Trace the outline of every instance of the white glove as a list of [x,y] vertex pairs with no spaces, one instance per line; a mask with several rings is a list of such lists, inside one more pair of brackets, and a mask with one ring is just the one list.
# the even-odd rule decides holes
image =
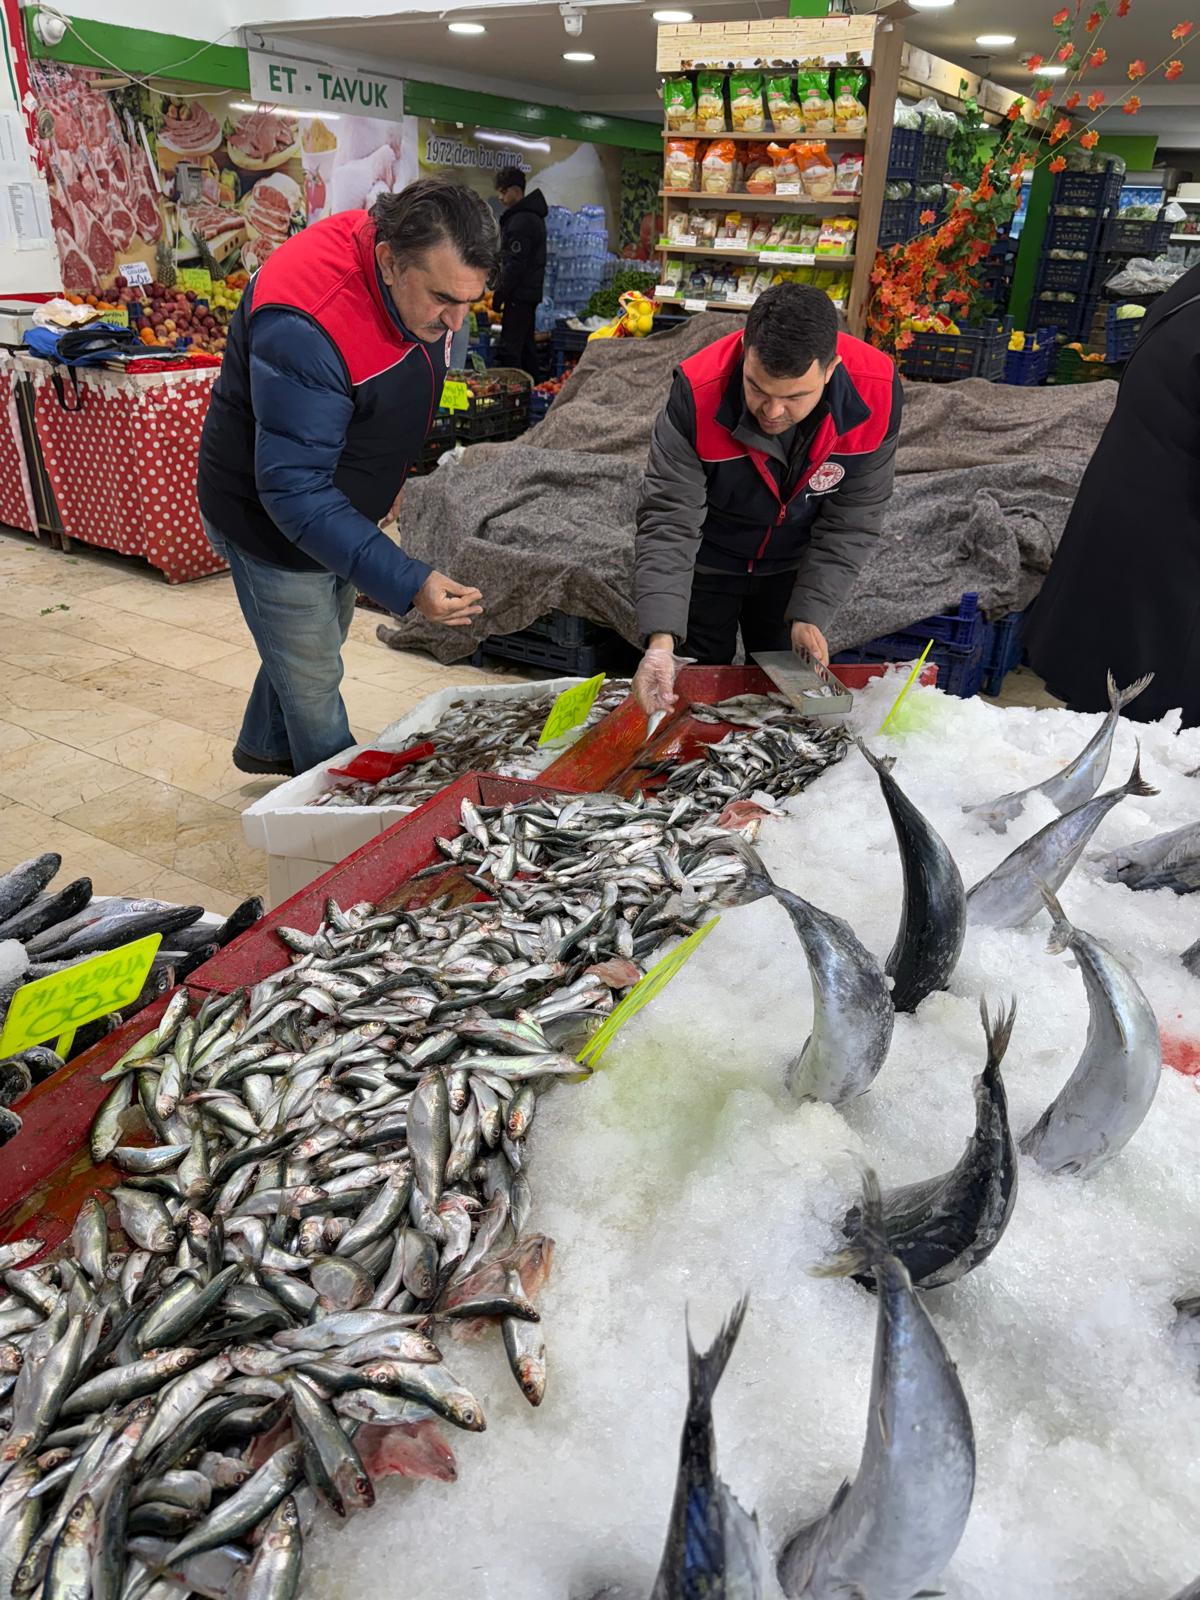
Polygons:
[[645,653],[633,678],[632,691],[640,706],[648,717],[673,710],[676,703],[674,684],[678,667],[684,663],[671,650],[663,648],[650,648]]

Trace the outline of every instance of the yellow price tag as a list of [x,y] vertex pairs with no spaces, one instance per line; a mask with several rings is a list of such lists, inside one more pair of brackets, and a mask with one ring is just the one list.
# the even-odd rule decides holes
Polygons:
[[558,697],[551,709],[538,740],[539,746],[554,740],[585,721],[607,676],[602,672],[583,683],[563,691]]
[[905,684],[881,725],[880,732],[885,732],[895,716],[921,670],[929,653],[933,646],[934,640],[930,639],[920,657],[913,667]]
[[620,1003],[591,1037],[577,1057],[580,1064],[593,1068],[620,1028],[658,994],[690,958],[719,921],[720,916],[714,916],[710,921],[694,932],[649,971]]
[[112,326],[129,327],[129,315],[127,307],[123,306],[100,313],[100,322]]
[[213,282],[210,271],[200,268],[176,268],[176,287],[185,290],[193,290],[198,294],[211,295],[213,288]]
[[78,1027],[130,1004],[140,993],[163,936],[157,932],[22,986],[12,999],[0,1037],[0,1057],[55,1038],[57,1054],[66,1059]]
[[460,381],[445,381],[441,399],[441,407],[452,412],[469,409],[470,390],[466,382]]

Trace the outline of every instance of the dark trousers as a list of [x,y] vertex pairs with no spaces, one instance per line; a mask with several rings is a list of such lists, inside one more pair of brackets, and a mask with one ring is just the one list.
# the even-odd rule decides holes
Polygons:
[[687,636],[681,652],[703,665],[729,664],[735,659],[739,624],[746,658],[759,651],[787,650],[790,645],[790,626],[784,616],[795,578],[793,570],[769,575],[696,572],[693,577]]
[[535,304],[519,303],[505,303],[502,318],[502,328],[495,361],[496,366],[520,368],[537,379],[537,349],[534,340]]

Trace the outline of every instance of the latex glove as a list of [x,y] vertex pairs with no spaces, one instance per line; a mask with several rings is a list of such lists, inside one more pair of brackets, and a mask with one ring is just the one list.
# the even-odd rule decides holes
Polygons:
[[430,621],[449,626],[468,626],[474,617],[482,614],[481,591],[476,588],[460,585],[435,569],[415,596],[413,603],[414,608]]
[[666,713],[674,709],[676,702],[674,683],[679,662],[671,648],[651,647],[645,653],[633,678],[632,691],[639,705],[649,718],[658,713]]
[[794,652],[806,651],[819,661],[823,666],[828,666],[830,657],[829,647],[824,635],[815,625],[795,620],[791,625],[791,647]]

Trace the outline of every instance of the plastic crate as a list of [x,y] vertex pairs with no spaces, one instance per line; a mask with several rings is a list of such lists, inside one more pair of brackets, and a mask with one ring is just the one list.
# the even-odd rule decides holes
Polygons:
[[486,638],[473,655],[470,664],[478,666],[485,654],[567,674],[587,677],[615,665],[635,665],[639,655],[620,635],[591,621],[553,610],[517,633]]
[[1099,215],[1088,217],[1065,216],[1051,210],[1043,243],[1043,252],[1057,249],[1095,253],[1105,220]]
[[541,420],[545,416],[555,396],[535,391],[530,394],[529,403],[529,425],[532,426]]
[[906,243],[915,236],[919,228],[917,203],[910,199],[902,200],[884,200],[882,204],[877,245],[881,248]]
[[1104,233],[1103,248],[1107,253],[1130,254],[1152,258],[1165,251],[1169,244],[1173,225],[1169,222],[1150,220],[1126,219],[1114,217],[1107,223]]
[[1050,381],[1055,384],[1072,384],[1101,381],[1118,377],[1118,373],[1105,361],[1100,362],[1084,360],[1079,351],[1068,347],[1059,351],[1053,367]]
[[1097,296],[1090,296],[1085,299],[1072,302],[1058,302],[1035,298],[1032,309],[1039,324],[1052,332],[1053,336],[1062,343],[1085,341],[1090,335],[1098,301]]
[[1106,335],[1106,359],[1110,362],[1117,362],[1126,360],[1132,352],[1137,340],[1143,319],[1118,318],[1116,314],[1120,307],[1116,305],[1110,305],[1107,312]]
[[[926,658],[927,664],[935,665],[938,671],[937,686],[945,693],[961,698],[970,698],[979,693],[983,678],[983,643],[968,647],[935,643]],[[930,636],[917,629],[912,632],[886,636],[854,650],[840,653],[831,664],[906,661],[919,659]]]
[[947,161],[950,140],[946,137],[923,134],[921,138],[921,144],[916,173],[917,180],[924,182],[940,182],[946,177]]
[[455,428],[457,441],[463,443],[475,443],[487,440],[504,441],[512,439],[528,430],[530,413],[528,397],[524,397],[519,404],[489,410],[460,412],[456,414]]
[[1062,172],[1055,176],[1052,190],[1051,203],[1053,207],[1065,206],[1086,207],[1099,213],[1116,208],[1119,202],[1122,175],[1115,163],[1109,162],[1101,172]]
[[992,695],[999,693],[1005,677],[1019,665],[1024,654],[1023,631],[1027,611],[1011,612],[994,624],[988,624],[984,643],[982,693]]
[[921,155],[922,135],[919,131],[900,128],[893,128],[889,150],[887,173],[888,178],[898,180],[916,178]]
[[1021,351],[1009,350],[1006,354],[1003,381],[1007,384],[1022,386],[1036,386],[1046,381],[1056,349],[1052,330],[1044,327],[1037,330],[1035,337],[1038,349],[1027,348]]
[[901,371],[909,378],[930,381],[950,381],[974,377],[995,381],[1002,380],[1008,341],[1012,330],[1011,319],[986,319],[980,327],[962,329],[957,335],[916,333],[911,346],[900,354]]
[[1097,263],[1091,258],[1083,260],[1054,260],[1043,257],[1040,263],[1034,293],[1036,297],[1044,289],[1055,291],[1082,293],[1088,289]]

